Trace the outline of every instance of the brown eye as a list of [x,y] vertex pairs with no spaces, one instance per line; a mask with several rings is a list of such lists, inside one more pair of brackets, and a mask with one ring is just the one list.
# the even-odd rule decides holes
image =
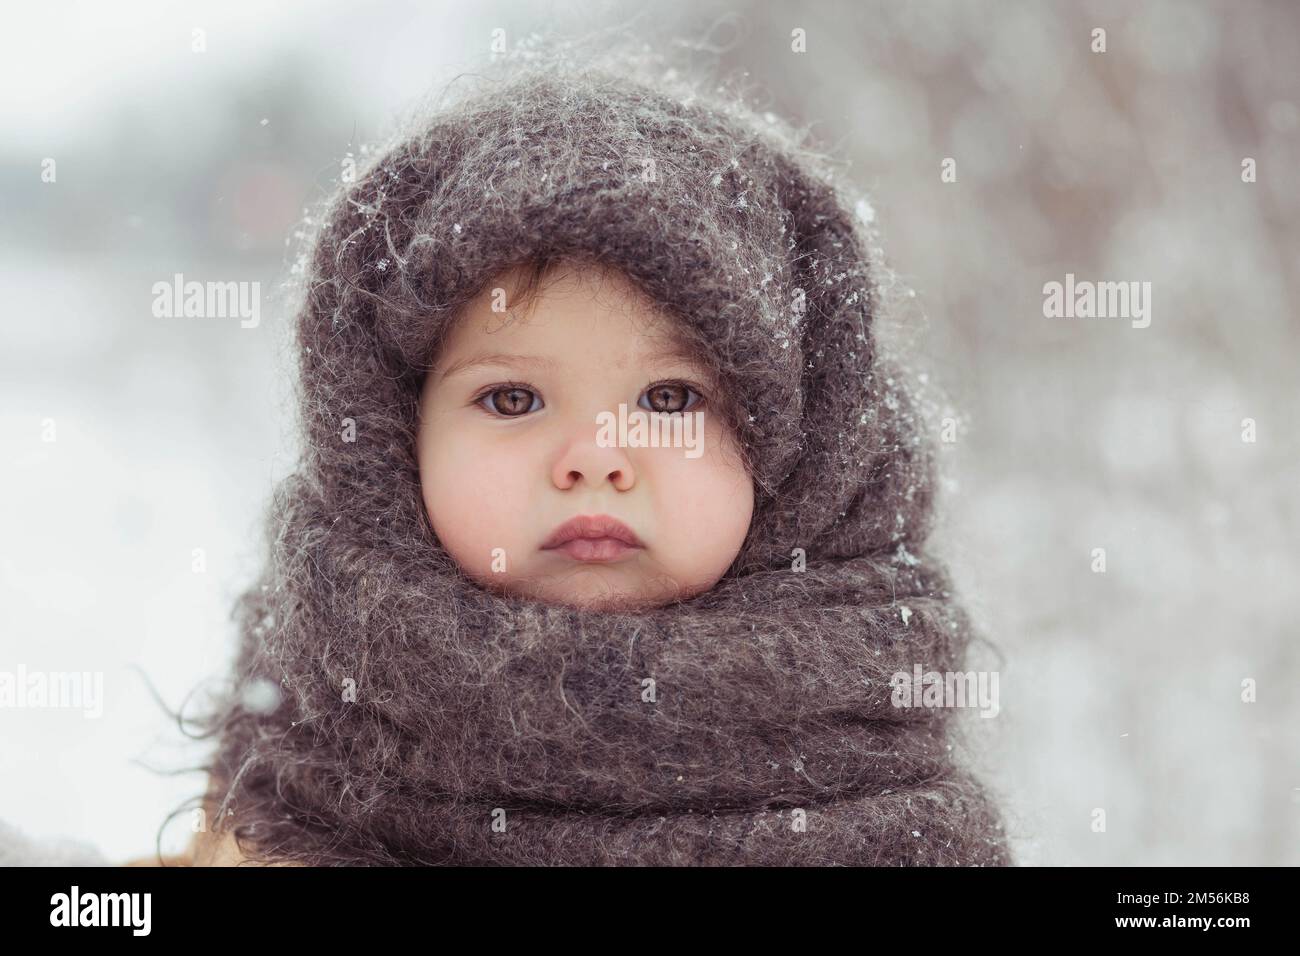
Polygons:
[[479,403],[486,409],[505,417],[518,417],[540,407],[540,399],[531,389],[515,386],[505,388],[498,388],[484,395]]
[[[681,412],[698,403],[700,396],[684,383],[670,382],[652,385],[643,395],[650,401],[647,409],[654,412],[667,413]],[[690,398],[694,395],[697,401],[692,403]]]

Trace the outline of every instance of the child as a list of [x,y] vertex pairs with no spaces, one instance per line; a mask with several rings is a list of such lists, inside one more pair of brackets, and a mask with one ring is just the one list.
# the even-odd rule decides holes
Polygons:
[[201,831],[184,863],[385,864],[1008,864],[1002,824],[983,787],[953,762],[946,710],[893,706],[892,674],[959,669],[970,626],[950,597],[944,569],[927,554],[933,461],[906,377],[879,353],[871,322],[884,303],[870,226],[792,129],[662,74],[517,62],[381,154],[344,191],[320,226],[297,327],[304,456],[273,499],[266,571],[238,607],[243,638],[230,691],[204,721],[217,742]]
[[[753,489],[731,431],[719,415],[723,397],[705,360],[673,334],[672,321],[616,272],[577,262],[568,268],[535,266],[533,283],[552,279],[522,319],[494,313],[492,290],[509,290],[521,277],[499,276],[471,302],[442,347],[437,368],[424,378],[417,449],[423,497],[435,535],[461,567],[482,586],[557,602],[598,606],[663,604],[710,589],[738,554],[752,515]],[[572,517],[596,517],[609,507],[624,541],[602,528],[575,529],[565,543],[548,534]],[[640,448],[618,446],[617,421],[642,420]],[[700,425],[692,458],[685,438]],[[505,300],[520,309],[519,295]]]

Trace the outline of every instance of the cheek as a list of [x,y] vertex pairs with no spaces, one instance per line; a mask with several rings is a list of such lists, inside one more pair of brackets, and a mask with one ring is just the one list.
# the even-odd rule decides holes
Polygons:
[[720,447],[717,437],[709,433],[703,456],[694,459],[686,458],[681,449],[658,449],[650,466],[655,470],[651,477],[660,523],[660,540],[675,559],[698,575],[722,574],[738,552],[748,530],[753,510],[753,485],[742,465]]
[[505,548],[508,555],[518,547],[517,537],[529,526],[523,519],[528,499],[526,470],[519,467],[518,454],[507,442],[493,442],[468,430],[448,427],[439,435],[422,436],[419,465],[423,499],[432,527],[445,548],[462,566],[472,569],[490,569],[493,548]]

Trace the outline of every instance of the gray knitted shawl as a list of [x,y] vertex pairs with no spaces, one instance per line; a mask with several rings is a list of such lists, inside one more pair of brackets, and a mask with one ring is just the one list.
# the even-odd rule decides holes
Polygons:
[[[870,225],[790,127],[714,91],[706,95],[670,75],[647,78],[598,68],[509,64],[373,157],[343,189],[318,227],[297,322],[303,457],[271,501],[266,570],[237,606],[242,642],[232,685],[204,719],[217,742],[207,799],[249,856],[321,864],[1008,864],[1000,816],[982,785],[952,761],[950,709],[893,707],[889,677],[897,671],[959,670],[970,633],[941,568],[926,552],[934,461],[904,375],[883,362],[872,333],[882,303]],[[682,324],[712,364],[732,402],[727,414],[755,484],[755,516],[739,556],[714,588],[687,601],[637,611],[581,609],[487,592],[464,575],[437,541],[423,509],[414,445],[421,380],[455,311],[506,265],[561,256],[613,264]]]

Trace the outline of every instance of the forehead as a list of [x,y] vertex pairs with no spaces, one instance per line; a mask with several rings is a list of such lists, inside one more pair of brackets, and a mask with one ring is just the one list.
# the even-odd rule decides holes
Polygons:
[[509,298],[516,286],[517,269],[499,274],[462,310],[444,338],[437,365],[444,377],[456,368],[530,357],[555,367],[591,360],[615,368],[652,362],[702,365],[700,350],[691,345],[683,327],[616,270],[578,264],[547,278],[525,302],[512,306]]

